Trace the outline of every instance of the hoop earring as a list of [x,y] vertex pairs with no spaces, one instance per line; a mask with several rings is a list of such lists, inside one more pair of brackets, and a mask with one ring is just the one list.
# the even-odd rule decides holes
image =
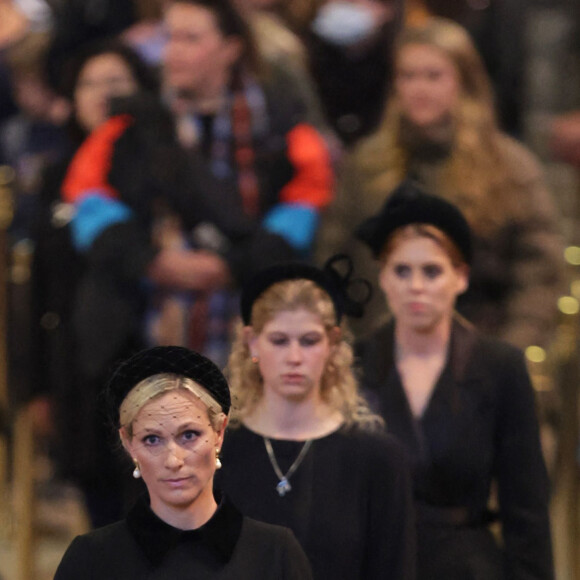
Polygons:
[[139,479],[141,477],[141,473],[140,469],[139,464],[136,458],[133,458],[133,463],[134,461],[135,466],[134,470],[132,474],[135,479]]
[[216,469],[221,469],[222,467],[222,463],[219,456],[220,450],[221,449],[217,448],[215,450],[215,465]]

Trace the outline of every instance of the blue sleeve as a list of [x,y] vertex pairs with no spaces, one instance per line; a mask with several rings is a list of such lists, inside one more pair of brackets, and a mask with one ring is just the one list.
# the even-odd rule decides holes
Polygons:
[[98,236],[106,229],[115,224],[125,222],[131,218],[132,212],[126,205],[118,200],[105,197],[98,189],[87,193],[76,206],[76,211],[71,223],[72,240],[76,249],[82,252],[87,251]]
[[303,253],[308,252],[313,242],[319,221],[318,211],[310,205],[302,204],[293,204],[283,203],[276,206],[266,214],[263,220],[263,227],[268,231],[279,235],[296,250]]

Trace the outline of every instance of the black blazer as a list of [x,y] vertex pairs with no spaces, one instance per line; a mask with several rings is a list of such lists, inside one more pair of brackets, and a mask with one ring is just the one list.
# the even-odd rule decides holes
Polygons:
[[98,529],[75,539],[66,552],[55,575],[55,580],[167,580],[173,578],[183,580],[311,580],[310,567],[305,555],[290,530],[244,518],[228,500],[222,501],[215,515],[201,529],[181,531],[160,520],[149,508],[147,498],[142,498],[129,513],[126,520]]
[[[554,578],[548,513],[549,485],[540,445],[533,391],[522,353],[508,344],[479,335],[467,322],[456,320],[453,324],[449,356],[424,413],[420,418],[413,418],[394,360],[394,323],[387,324],[357,346],[365,390],[386,421],[387,429],[403,443],[411,459],[418,524],[419,580],[437,578],[448,580],[474,578],[536,580]],[[489,521],[488,502],[494,481],[497,485],[503,546],[501,551],[485,526]]]

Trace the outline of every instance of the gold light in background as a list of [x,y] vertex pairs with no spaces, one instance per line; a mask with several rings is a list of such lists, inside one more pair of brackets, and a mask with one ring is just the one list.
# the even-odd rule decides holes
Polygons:
[[580,305],[577,298],[573,296],[563,296],[558,299],[558,309],[564,314],[570,315],[577,314],[580,309]]
[[567,263],[577,266],[580,265],[580,246],[570,246],[565,249],[564,254],[565,259]]
[[546,359],[546,352],[544,348],[537,346],[533,345],[527,347],[525,351],[525,355],[527,359],[531,362],[536,363],[543,363]]

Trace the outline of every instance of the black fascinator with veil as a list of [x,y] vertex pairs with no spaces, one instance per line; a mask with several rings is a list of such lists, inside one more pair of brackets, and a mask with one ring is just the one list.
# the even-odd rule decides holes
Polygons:
[[211,396],[219,403],[224,413],[228,413],[231,405],[230,390],[226,379],[221,371],[211,360],[196,352],[181,346],[156,346],[138,352],[121,363],[114,372],[105,388],[104,394],[110,417],[117,428],[119,424],[119,409],[124,399],[135,386],[146,378],[163,373],[169,373],[189,378],[208,391]]

